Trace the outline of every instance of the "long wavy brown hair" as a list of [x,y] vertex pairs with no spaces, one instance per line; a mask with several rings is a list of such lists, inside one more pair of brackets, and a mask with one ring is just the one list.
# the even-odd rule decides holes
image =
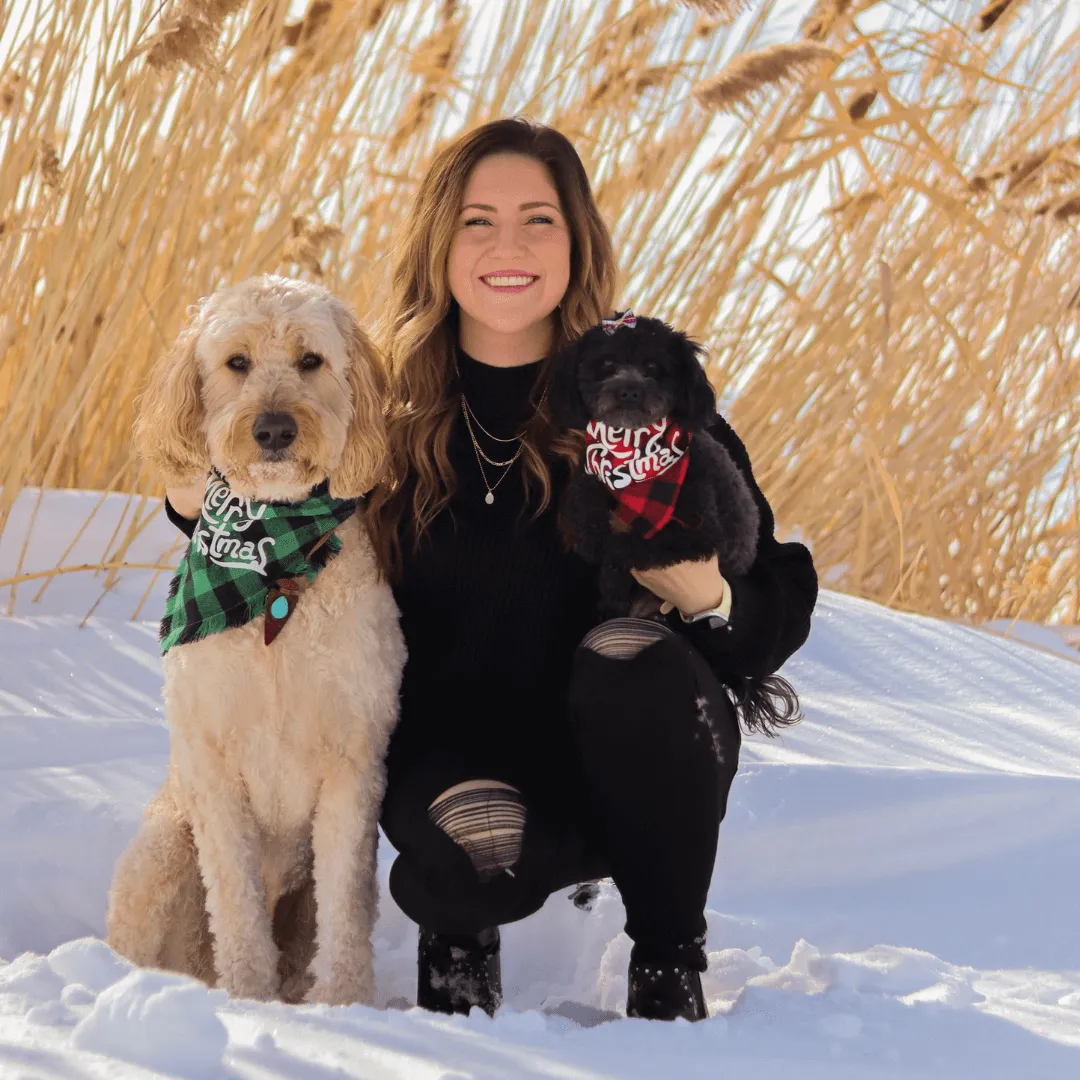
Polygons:
[[[448,283],[448,258],[467,181],[476,164],[490,155],[510,152],[533,158],[549,170],[571,233],[570,279],[556,312],[551,355],[610,313],[616,285],[617,269],[610,236],[597,208],[585,168],[569,140],[553,128],[515,117],[490,122],[461,136],[438,152],[420,185],[395,254],[389,304],[378,335],[389,362],[389,417],[390,477],[371,495],[367,515],[380,564],[393,578],[401,572],[404,515],[408,515],[412,544],[419,540],[456,489],[456,478],[448,457],[449,436],[457,410],[459,389],[453,361],[459,314]],[[524,431],[523,465],[526,485],[540,493],[535,512],[540,513],[551,501],[551,457],[575,458],[580,449],[576,440],[557,431],[541,398],[549,373],[545,364],[534,390],[534,402],[541,405]]]

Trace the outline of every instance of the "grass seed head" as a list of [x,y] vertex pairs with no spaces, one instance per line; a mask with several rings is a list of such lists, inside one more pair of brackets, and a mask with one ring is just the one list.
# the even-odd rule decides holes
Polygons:
[[1013,4],[1013,0],[992,0],[982,10],[978,16],[980,32],[986,32],[990,30]]
[[37,166],[45,185],[50,188],[56,189],[61,186],[62,178],[62,172],[59,154],[55,146],[47,140],[42,140],[39,145],[37,160]]
[[803,38],[813,41],[822,41],[828,36],[837,20],[848,11],[851,5],[851,0],[818,0],[802,24],[801,33]]
[[775,44],[760,50],[735,57],[721,72],[702,83],[695,89],[694,96],[702,106],[716,110],[728,110],[746,101],[770,85],[800,81],[815,73],[825,61],[837,63],[842,59],[839,53],[817,42],[804,40],[800,42]]
[[14,71],[8,74],[0,85],[0,112],[5,112],[11,109],[22,96],[25,90],[26,81],[20,72]]
[[188,11],[203,18],[212,25],[219,26],[229,16],[244,6],[247,0],[187,0],[186,6]]
[[681,0],[684,5],[701,12],[719,23],[724,23],[733,21],[752,7],[755,0]]
[[201,15],[184,12],[172,17],[164,22],[158,32],[149,39],[146,50],[147,64],[152,68],[163,71],[184,64],[199,69],[211,66],[213,61],[212,47],[216,40],[218,29]]
[[1053,215],[1054,219],[1058,221],[1065,221],[1073,217],[1080,215],[1080,193],[1077,193],[1058,205],[1054,210]]
[[866,117],[870,109],[878,97],[878,93],[875,89],[859,93],[849,104],[847,110],[850,119],[856,122]]

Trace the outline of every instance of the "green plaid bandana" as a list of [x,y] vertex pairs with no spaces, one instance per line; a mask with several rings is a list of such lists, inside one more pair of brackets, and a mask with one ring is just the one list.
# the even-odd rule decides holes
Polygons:
[[269,590],[278,579],[304,576],[312,582],[330,557],[341,549],[341,541],[335,535],[308,559],[306,552],[356,511],[357,501],[331,498],[326,481],[314,489],[305,501],[297,504],[256,502],[234,494],[224,479],[215,474],[207,486],[199,522],[172,580],[159,635],[161,651],[249,622],[264,612]]

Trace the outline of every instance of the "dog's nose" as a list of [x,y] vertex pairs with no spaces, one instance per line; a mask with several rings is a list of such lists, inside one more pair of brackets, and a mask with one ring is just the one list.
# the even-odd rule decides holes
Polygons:
[[253,437],[263,450],[276,451],[287,448],[296,439],[297,429],[294,417],[287,413],[263,413],[257,417],[253,426]]
[[617,397],[620,404],[630,404],[637,405],[641,404],[642,398],[642,388],[637,385],[630,384],[620,386],[617,391]]

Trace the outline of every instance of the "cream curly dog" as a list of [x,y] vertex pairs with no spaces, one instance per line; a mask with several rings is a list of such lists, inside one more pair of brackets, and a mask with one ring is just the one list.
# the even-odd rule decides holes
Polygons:
[[[107,940],[135,963],[187,972],[244,997],[343,1003],[370,1001],[373,993],[371,934],[377,907],[377,820],[384,788],[384,754],[394,722],[405,651],[392,594],[378,571],[359,511],[336,528],[343,545],[301,597],[277,640],[264,645],[263,618],[170,648],[164,656],[164,699],[172,736],[168,778],[151,802],[141,829],[117,865],[107,916]],[[136,446],[174,484],[189,484],[216,468],[236,495],[260,502],[297,503],[328,477],[332,497],[353,498],[369,490],[386,464],[382,377],[376,353],[347,307],[320,286],[268,275],[220,290],[200,303],[172,349],[156,364],[136,422]]]

